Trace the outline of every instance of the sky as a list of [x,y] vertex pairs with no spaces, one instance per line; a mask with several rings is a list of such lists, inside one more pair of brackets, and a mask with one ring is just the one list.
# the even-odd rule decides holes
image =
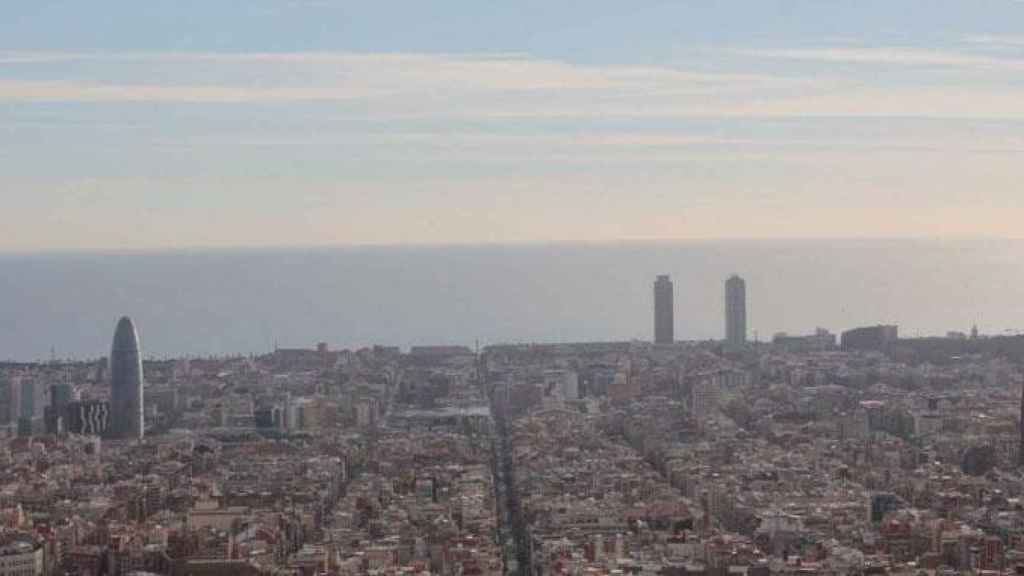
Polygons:
[[1019,237],[1024,213],[1024,0],[919,0],[520,1],[176,0],[33,1],[5,6],[0,25],[0,200],[5,210],[0,252],[377,244],[584,242],[644,239],[867,237]]

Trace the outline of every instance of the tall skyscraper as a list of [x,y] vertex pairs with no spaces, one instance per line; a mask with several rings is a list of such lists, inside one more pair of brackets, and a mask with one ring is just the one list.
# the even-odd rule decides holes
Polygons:
[[654,339],[656,344],[671,344],[674,340],[674,291],[673,284],[668,275],[659,275],[654,284]]
[[55,434],[63,433],[65,426],[66,414],[68,405],[75,399],[73,386],[68,381],[50,385],[50,402],[45,411],[46,433]]
[[725,311],[726,341],[728,345],[737,347],[745,344],[747,336],[746,303],[746,292],[745,281],[737,275],[732,275],[725,281]]
[[25,418],[31,420],[36,418],[41,414],[44,407],[44,403],[45,391],[42,383],[31,377],[26,377],[21,380],[21,386],[19,418]]
[[143,406],[143,369],[137,332],[130,318],[122,317],[117,325],[113,341],[110,360],[111,400],[110,405],[111,421],[110,436],[114,438],[142,438],[144,431]]
[[20,416],[21,404],[20,395],[21,387],[19,381],[7,374],[0,374],[0,425],[15,424]]
[[1019,438],[1018,453],[1018,467],[1024,467],[1024,392],[1022,392],[1020,408]]

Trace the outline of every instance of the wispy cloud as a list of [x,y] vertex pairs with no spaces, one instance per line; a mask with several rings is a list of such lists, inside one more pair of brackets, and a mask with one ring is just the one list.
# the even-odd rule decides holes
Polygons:
[[0,65],[33,64],[43,64],[69,62],[84,59],[85,55],[65,52],[4,52],[0,51]]
[[933,50],[903,47],[827,47],[825,48],[791,49],[737,49],[732,52],[740,55],[771,59],[814,62],[927,67],[966,68],[981,70],[999,70],[1020,71],[1024,70],[1024,59],[998,58],[966,52],[943,50]]
[[[0,62],[11,65],[0,69],[0,101],[36,102],[65,101],[101,102],[262,103],[370,99],[388,106],[403,98],[415,108],[430,107],[455,111],[463,101],[488,102],[540,94],[540,109],[551,94],[574,100],[572,108],[596,95],[608,99],[702,97],[740,96],[754,91],[799,90],[812,81],[774,78],[763,74],[707,73],[669,67],[637,66],[588,66],[515,54],[483,55],[311,53],[216,53],[112,53],[82,54],[8,53],[0,56]],[[74,61],[90,61],[94,75],[79,78],[60,75],[47,79],[19,74],[27,66]]]
[[[412,90],[431,90],[445,88],[464,90],[518,90],[593,88],[611,85],[614,80],[606,75],[604,70],[575,66],[553,60],[531,59],[515,55],[462,56],[441,54],[372,54],[305,52],[289,53],[172,53],[8,53],[0,56],[0,63],[29,64],[85,61],[106,67],[92,67],[93,72],[122,76],[111,83],[119,87],[117,91],[97,92],[100,83],[91,77],[76,83],[65,77],[55,78],[58,82],[36,82],[42,86],[63,84],[64,90],[79,85],[87,98],[134,99],[133,86],[143,98],[155,96],[158,88],[167,85],[177,88],[192,88],[195,83],[249,89],[256,101],[343,98],[368,95],[386,95]],[[18,80],[16,68],[0,75]],[[268,86],[287,89],[279,94],[271,90],[260,90]],[[172,92],[168,99],[185,96],[183,91]],[[131,67],[130,72],[124,72],[126,65],[144,65]],[[216,101],[221,99],[221,94],[212,94]]]
[[244,103],[291,102],[326,100],[339,100],[361,96],[356,94],[347,95],[340,90],[319,90],[311,88],[271,87],[256,89],[227,86],[121,84],[105,84],[81,81],[46,81],[0,80],[0,101],[19,102],[60,102],[115,103],[149,102],[154,103],[210,103],[215,104]]
[[[42,102],[226,104],[264,104],[318,102],[358,102],[361,116],[379,118],[470,117],[491,118],[702,117],[917,116],[947,118],[1024,118],[1024,100],[1020,88],[1005,81],[1004,73],[1024,71],[1024,59],[990,57],[974,53],[903,48],[843,48],[803,49],[726,49],[722,52],[754,59],[736,72],[709,72],[686,66],[586,65],[519,54],[409,54],[308,52],[235,54],[231,53],[5,53],[0,60],[0,102]],[[831,69],[824,72],[799,70],[777,75],[756,60],[797,61],[934,68],[991,73],[985,82],[961,81],[947,75],[940,84],[910,77],[888,84],[873,77]],[[89,61],[89,75],[76,76],[65,67],[49,69],[47,64],[62,61]]]
[[[877,136],[817,137],[780,135],[729,137],[698,132],[654,130],[638,130],[611,132],[585,131],[513,134],[483,131],[456,131],[440,130],[363,136],[365,144],[376,150],[387,150],[389,158],[406,160],[425,159],[440,161],[454,157],[480,164],[515,164],[530,158],[559,159],[564,162],[642,161],[648,164],[678,162],[680,157],[712,156],[723,153],[748,157],[767,156],[821,160],[868,154],[919,156],[923,154],[951,155],[957,154],[1017,156],[1024,153],[1024,138],[1005,132],[978,135],[969,130],[944,132],[941,139],[928,134],[899,133],[880,141]],[[338,148],[347,141],[336,133],[317,136],[233,138],[213,141],[209,145],[229,145],[268,149],[293,150],[305,148]]]
[[[973,35],[965,38],[965,41],[972,44],[991,47],[1010,48],[1024,48],[1024,36],[1004,35]],[[1016,0],[1019,2],[1024,3],[1024,0]]]

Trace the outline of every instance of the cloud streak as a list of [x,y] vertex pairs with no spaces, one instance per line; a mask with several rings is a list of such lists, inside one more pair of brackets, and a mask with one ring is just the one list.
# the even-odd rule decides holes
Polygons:
[[[965,38],[965,41],[971,44],[989,47],[1010,48],[1020,48],[1024,47],[1024,36],[1004,35],[973,35]],[[1023,4],[1024,0],[1017,0]]]
[[966,52],[943,50],[932,50],[902,47],[829,47],[827,48],[793,49],[739,49],[732,51],[740,55],[765,59],[784,60],[839,64],[851,64],[969,69],[979,71],[1024,71],[1024,59],[1000,58]]
[[[559,61],[529,58],[521,55],[460,55],[313,53],[260,53],[250,54],[186,53],[128,54],[12,53],[0,55],[0,64],[7,64],[7,70],[0,69],[0,101],[146,101],[169,102],[276,102],[384,98],[401,95],[444,96],[483,93],[632,89],[708,91],[765,79],[752,76],[703,74],[665,68],[635,67],[585,67]],[[18,75],[19,66],[88,62],[109,80],[60,76],[42,80]]]
[[[1024,101],[1020,88],[998,82],[937,85],[926,81],[887,85],[831,70],[824,74],[774,76],[764,72],[709,72],[669,66],[583,65],[516,54],[485,55],[312,53],[233,54],[213,53],[6,53],[0,59],[0,102],[55,102],[191,104],[273,104],[331,102],[359,104],[359,114],[374,118],[473,117],[485,118],[704,117],[920,116],[946,118],[1024,118]],[[826,48],[775,50],[735,50],[731,53],[754,60],[747,68],[763,70],[758,59],[893,66],[933,67],[1001,73],[1024,70],[1024,61],[960,53],[899,48]],[[50,71],[54,78],[45,78],[50,63],[89,62],[94,75],[81,77]],[[37,72],[30,77],[23,72],[29,67]]]
[[0,80],[0,101],[28,103],[76,102],[87,103],[147,103],[217,104],[268,103],[351,99],[362,95],[347,94],[342,90],[330,90],[294,87],[267,87],[256,89],[233,86],[119,84],[102,84],[93,82]]

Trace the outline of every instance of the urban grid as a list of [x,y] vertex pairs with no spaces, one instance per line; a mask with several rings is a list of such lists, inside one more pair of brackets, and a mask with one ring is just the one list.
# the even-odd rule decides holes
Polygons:
[[1022,337],[953,332],[942,338],[900,338],[896,325],[864,326],[836,334],[820,327],[805,335],[778,334],[766,341],[748,338],[748,290],[737,274],[723,281],[723,340],[676,342],[673,281],[664,274],[654,280],[652,341],[453,346],[435,345],[334,350],[327,343],[248,356],[144,360],[144,327],[125,317],[116,323],[109,358],[81,362],[9,363],[0,366],[0,576],[246,575],[683,575],[1024,574]]

